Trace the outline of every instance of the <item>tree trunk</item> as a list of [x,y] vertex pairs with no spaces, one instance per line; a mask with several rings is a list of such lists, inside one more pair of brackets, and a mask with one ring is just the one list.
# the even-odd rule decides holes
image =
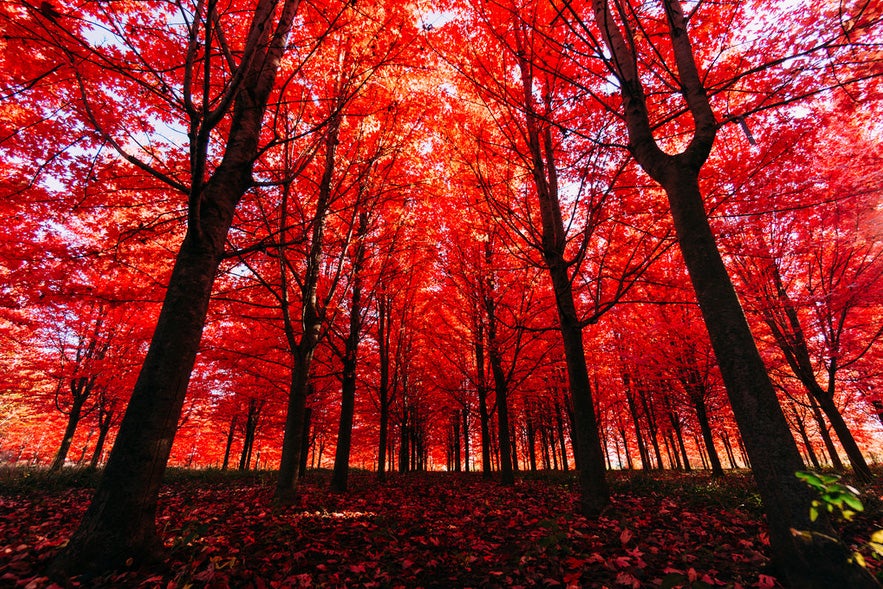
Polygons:
[[460,428],[460,411],[458,409],[453,412],[452,425],[452,460],[453,470],[456,472],[461,472]]
[[302,474],[306,472],[307,468],[309,449],[311,444],[311,430],[312,408],[306,407],[304,411],[304,418],[302,436],[300,460],[300,473]]
[[872,473],[846,422],[830,395],[822,395],[818,400],[821,408],[824,412],[832,426],[849,460],[856,477],[860,482],[867,483],[873,479]]
[[792,413],[795,419],[797,429],[806,450],[806,454],[814,469],[819,470],[821,466],[812,444],[809,438],[804,419],[800,415],[793,403],[791,406]]
[[274,500],[282,504],[291,503],[294,499],[300,474],[300,456],[307,395],[309,391],[309,377],[314,353],[319,341],[322,320],[317,293],[323,255],[325,225],[331,198],[331,184],[335,167],[340,121],[340,117],[336,115],[330,119],[325,138],[325,153],[323,173],[319,186],[315,216],[313,220],[310,248],[306,261],[305,275],[302,280],[300,290],[302,304],[300,322],[302,329],[298,340],[295,336],[293,322],[289,312],[287,266],[283,260],[284,252],[280,251],[280,269],[283,294],[282,308],[285,332],[293,362],[280,464]]
[[386,480],[387,472],[387,457],[392,458],[393,454],[388,447],[390,443],[388,439],[390,410],[389,375],[391,353],[390,346],[390,338],[391,304],[388,293],[382,292],[378,298],[378,345],[379,377],[378,390],[379,420],[378,459],[378,480],[382,482]]
[[[61,444],[50,467],[50,471],[59,471],[64,464],[75,434],[81,415],[83,406],[89,395],[75,394],[74,399],[68,414],[68,418]],[[76,386],[71,383],[72,390]]]
[[703,396],[699,395],[694,395],[692,400],[695,408],[704,444],[710,464],[713,477],[720,477],[724,475],[720,459],[715,446],[705,403]]
[[824,445],[834,469],[841,471],[845,469],[837,450],[833,442],[821,409],[814,396],[809,394],[809,400],[812,413]]
[[463,450],[464,472],[470,472],[470,456],[469,425],[469,418],[468,420],[469,413],[468,408],[464,406],[462,409],[462,416]]
[[630,414],[636,434],[636,443],[638,448],[642,471],[652,469],[649,454],[646,447],[641,430],[640,419],[637,406],[635,402],[631,388],[631,379],[628,373],[623,369],[621,376],[623,383],[623,388]]
[[357,375],[358,349],[361,336],[362,318],[362,280],[361,273],[364,265],[366,252],[364,239],[368,229],[368,214],[363,212],[359,214],[359,223],[356,235],[357,244],[353,263],[349,323],[349,332],[346,339],[343,360],[342,383],[342,399],[335,459],[330,489],[335,492],[345,492],[347,488],[350,455],[351,449]]
[[306,405],[306,400],[309,387],[309,371],[315,347],[308,343],[295,349],[295,361],[292,371],[288,397],[287,410],[282,446],[282,452],[275,493],[275,500],[282,504],[288,504],[294,500],[298,481],[301,474],[300,469],[301,460],[300,456]]
[[206,240],[199,242],[189,233],[179,252],[153,338],[100,483],[82,523],[53,565],[53,570],[67,575],[73,571],[105,571],[121,566],[130,558],[137,562],[159,560],[163,551],[162,543],[155,529],[156,506],[160,486],[173,441],[200,339],[216,270],[221,258],[221,248],[233,209],[229,206],[229,217],[220,214],[212,235],[205,231]]
[[[880,587],[869,573],[860,566],[848,562],[849,552],[837,539],[825,516],[810,522],[809,514],[814,493],[793,475],[804,466],[711,231],[699,185],[699,173],[711,151],[718,126],[694,57],[688,33],[688,23],[679,0],[660,0],[668,25],[668,32],[682,96],[693,124],[693,132],[682,152],[671,156],[660,149],[654,137],[647,102],[638,68],[642,62],[634,52],[637,47],[614,18],[610,0],[592,0],[592,10],[603,39],[613,58],[609,63],[619,81],[624,119],[628,130],[629,150],[643,169],[661,185],[667,195],[679,245],[714,349],[736,420],[748,453],[767,517],[773,557],[785,580],[795,586],[810,588],[835,587]],[[816,531],[810,535],[793,534],[793,530]]]
[[662,178],[671,207],[679,242],[727,389],[728,395],[748,453],[766,512],[775,559],[784,577],[798,587],[875,587],[877,582],[862,568],[847,563],[848,551],[841,543],[825,541],[820,534],[812,536],[812,541],[805,541],[803,536],[793,534],[792,530],[814,530],[831,537],[832,531],[825,520],[810,521],[809,514],[813,493],[793,475],[804,466],[728,275],[716,246],[705,212],[698,184],[697,173],[673,165]]
[[556,424],[556,430],[558,441],[560,448],[561,460],[563,471],[568,472],[569,468],[564,432],[564,425],[561,406],[556,396],[554,403],[554,405]]
[[226,442],[225,447],[225,451],[222,464],[221,470],[227,470],[229,463],[229,459],[231,451],[232,444],[234,440],[236,421],[237,423],[237,417],[235,414],[231,420],[229,428]]
[[672,410],[671,415],[672,424],[677,440],[677,447],[680,452],[683,464],[683,468],[685,472],[691,472],[691,467],[687,453],[683,437],[683,427],[680,421],[680,417]]
[[479,322],[475,345],[475,354],[477,375],[476,384],[479,407],[479,414],[481,438],[482,472],[485,479],[491,478],[492,469],[491,460],[491,450],[490,417],[487,400],[487,387],[485,377],[485,358],[483,338],[483,323]]
[[114,413],[114,409],[109,409],[99,408],[99,434],[89,466],[90,469],[96,469],[100,462],[106,440],[111,426]]
[[[163,547],[154,525],[159,490],[171,448],[201,338],[215,276],[223,256],[225,240],[239,200],[251,184],[264,113],[299,0],[285,0],[276,26],[268,26],[278,7],[275,0],[260,0],[255,8],[246,48],[248,55],[240,86],[235,87],[230,130],[223,158],[205,185],[201,174],[195,176],[188,213],[188,231],[178,252],[155,331],[103,475],[82,523],[51,565],[50,574],[64,577],[78,571],[103,571],[127,564],[159,559]],[[191,171],[205,168],[198,152],[191,161]]]

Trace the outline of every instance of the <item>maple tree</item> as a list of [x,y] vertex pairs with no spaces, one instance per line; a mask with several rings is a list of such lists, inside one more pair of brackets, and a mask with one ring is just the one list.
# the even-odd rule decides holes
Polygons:
[[[438,5],[259,0],[255,2],[31,3],[18,0],[0,8],[4,30],[0,138],[0,335],[4,348],[0,457],[30,464],[101,463],[107,442],[115,444],[89,510],[53,568],[59,575],[163,558],[166,552],[155,518],[165,465],[243,470],[277,469],[275,499],[291,511],[316,492],[299,484],[310,469],[333,467],[330,484],[341,506],[361,493],[353,467],[374,468],[379,479],[408,485],[389,471],[474,470],[506,484],[500,495],[519,497],[527,472],[577,469],[580,483],[575,505],[605,527],[615,469],[753,469],[768,518],[776,574],[794,585],[873,581],[844,563],[845,549],[791,529],[833,534],[825,517],[810,521],[811,492],[792,475],[805,464],[842,466],[837,440],[861,483],[869,484],[881,409],[881,334],[879,11],[872,2],[829,3],[628,1],[447,3]],[[566,582],[590,582],[585,571],[602,561],[621,572],[618,584],[640,583],[642,555],[629,553],[630,564],[576,551],[572,560],[543,571]],[[378,568],[367,560],[323,580],[363,580]],[[425,581],[408,555],[398,572],[415,583]],[[549,543],[569,506],[563,502],[544,530]]]
[[[804,544],[790,531],[821,524],[807,520],[809,494],[789,477],[802,463],[717,246],[705,210],[699,180],[700,171],[711,152],[718,127],[708,90],[714,87],[700,73],[690,35],[691,21],[700,12],[686,13],[680,1],[661,1],[657,12],[636,9],[631,3],[598,1],[592,4],[591,15],[595,28],[569,4],[559,14],[568,19],[575,38],[588,45],[588,50],[604,59],[618,83],[622,116],[628,131],[628,149],[639,165],[666,191],[680,247],[711,338],[737,421],[743,434],[769,518],[773,544],[786,577],[807,586],[837,584],[876,585],[864,572],[846,562],[846,555],[835,546],[817,570],[806,570],[807,554],[819,548]],[[661,96],[678,95],[686,108],[670,116],[671,103],[650,97],[656,83],[669,78],[675,91]],[[687,112],[690,118],[687,130],[661,144],[655,135],[656,125],[674,127]],[[659,78],[649,79],[641,72],[661,66]],[[643,32],[639,44],[635,31]]]

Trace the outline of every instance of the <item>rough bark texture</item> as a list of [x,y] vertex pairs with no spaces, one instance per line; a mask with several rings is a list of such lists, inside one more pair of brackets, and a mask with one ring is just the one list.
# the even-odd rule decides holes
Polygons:
[[[157,325],[104,473],[82,523],[51,566],[51,574],[61,576],[86,571],[102,571],[159,557],[163,545],[154,526],[158,495],[201,338],[215,276],[223,255],[226,236],[239,200],[251,184],[251,174],[256,157],[264,112],[299,0],[286,0],[275,27],[270,25],[279,3],[273,0],[260,0],[256,6],[246,49],[245,71],[235,95],[227,145],[221,162],[204,186],[194,186],[188,217],[188,230],[176,259]],[[192,161],[194,170],[205,163]]]
[[[751,464],[767,516],[774,559],[785,581],[796,587],[879,587],[874,578],[862,568],[847,562],[848,552],[844,544],[832,540],[833,532],[824,517],[812,523],[809,519],[811,492],[793,474],[804,466],[711,231],[698,182],[699,173],[710,152],[718,128],[695,62],[680,1],[660,0],[669,22],[669,35],[684,98],[695,125],[692,140],[680,155],[664,154],[655,141],[649,119],[648,106],[637,69],[639,62],[613,16],[609,0],[592,0],[595,21],[613,57],[612,66],[619,80],[631,152],[644,170],[663,187],[668,198],[678,240]],[[794,534],[793,529],[817,532],[808,534]]]

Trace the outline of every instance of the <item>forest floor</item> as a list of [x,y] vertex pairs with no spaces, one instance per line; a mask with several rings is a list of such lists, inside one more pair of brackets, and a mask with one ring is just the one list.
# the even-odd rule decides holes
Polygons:
[[[769,549],[757,495],[747,472],[730,473],[722,480],[712,480],[707,473],[610,473],[613,499],[610,509],[596,521],[577,516],[574,478],[563,473],[523,475],[512,488],[482,479],[480,474],[426,473],[393,476],[382,485],[369,473],[351,474],[351,491],[341,495],[328,491],[328,472],[308,472],[295,505],[277,508],[272,502],[273,473],[224,473],[217,471],[171,471],[161,494],[158,524],[169,552],[165,571],[133,570],[68,581],[67,587],[247,588],[320,587],[666,587],[779,587],[769,567]],[[48,564],[72,532],[88,503],[96,475],[74,470],[53,477],[42,471],[0,468],[0,587],[55,588],[43,574]],[[883,473],[878,472],[877,483],[861,494],[867,509],[839,529],[853,549],[860,549],[883,519]],[[870,569],[880,575],[883,563],[864,552]]]

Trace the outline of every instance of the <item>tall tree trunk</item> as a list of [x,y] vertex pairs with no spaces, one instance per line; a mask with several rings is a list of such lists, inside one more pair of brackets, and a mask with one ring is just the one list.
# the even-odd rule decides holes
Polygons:
[[452,448],[453,452],[452,454],[453,470],[456,472],[461,472],[461,461],[460,438],[460,411],[458,409],[453,412],[452,427]]
[[378,470],[378,480],[382,482],[386,480],[387,472],[387,457],[391,458],[393,454],[390,450],[388,436],[390,412],[389,373],[391,357],[390,345],[391,341],[390,325],[391,321],[391,302],[387,293],[381,292],[378,298],[378,345],[379,367],[378,399],[379,409]]
[[469,413],[468,408],[464,406],[462,409],[462,414],[463,450],[464,472],[470,472],[470,452],[469,429]]
[[823,394],[818,400],[819,405],[824,412],[832,426],[849,460],[853,470],[858,480],[865,483],[870,482],[874,477],[865,459],[841,413],[834,402],[832,395]]
[[229,463],[229,459],[235,434],[235,428],[238,416],[234,415],[229,426],[225,449],[221,470],[227,470]]
[[713,477],[719,477],[724,475],[721,463],[714,442],[703,394],[692,395],[693,404],[695,408],[704,444],[710,464]]
[[351,447],[357,375],[358,349],[361,336],[362,320],[362,278],[361,273],[365,262],[366,250],[364,240],[368,230],[368,214],[362,211],[359,215],[359,223],[356,235],[357,245],[353,263],[349,323],[349,332],[346,339],[343,360],[342,383],[342,399],[334,467],[331,482],[331,490],[337,492],[347,491],[347,485]]
[[[68,412],[68,418],[64,434],[59,448],[50,467],[50,471],[59,471],[64,464],[75,434],[78,425],[80,421],[83,406],[89,395],[88,392],[77,394],[75,391],[73,402]],[[73,382],[71,382],[71,389],[74,390],[78,386]],[[85,388],[83,385],[78,388]]]
[[567,472],[569,468],[565,438],[564,433],[564,424],[560,402],[559,402],[557,395],[554,401],[555,421],[557,437],[560,448],[561,461],[563,470]]
[[521,87],[530,160],[530,171],[536,188],[542,227],[542,252],[553,287],[563,344],[574,413],[574,426],[580,485],[580,509],[583,514],[590,517],[598,516],[608,504],[610,495],[606,479],[599,429],[596,420],[583,342],[582,328],[574,301],[573,284],[569,275],[569,265],[565,258],[566,236],[558,193],[558,180],[551,131],[547,122],[536,112],[533,64],[528,61],[519,36],[518,61],[521,77]]
[[312,224],[310,249],[306,262],[306,271],[300,286],[302,304],[300,322],[302,330],[298,340],[295,335],[293,322],[289,312],[287,266],[283,258],[284,252],[280,251],[280,268],[283,293],[282,308],[285,332],[293,362],[280,464],[275,492],[276,501],[283,504],[292,502],[295,498],[300,471],[300,456],[307,395],[309,391],[309,377],[314,353],[319,341],[322,317],[317,294],[323,256],[325,224],[331,199],[332,180],[335,167],[340,121],[340,115],[334,115],[329,122],[325,138],[325,153],[323,175],[320,182],[315,215]]
[[312,408],[306,407],[304,411],[304,418],[302,436],[300,460],[300,473],[303,474],[307,469],[308,456],[311,443],[311,430]]
[[648,387],[639,380],[636,388],[640,397],[641,403],[648,426],[648,431],[651,444],[653,448],[656,459],[656,467],[661,470],[664,469],[658,439],[658,430],[654,411],[651,409],[654,405],[650,399],[651,392]]
[[641,430],[640,418],[631,388],[631,380],[629,374],[623,370],[622,377],[623,385],[629,411],[635,431],[636,437],[636,441],[641,461],[641,466],[642,470],[652,470],[652,465],[650,459],[649,453],[646,447]]
[[[767,517],[774,560],[786,581],[795,586],[811,588],[834,587],[879,587],[873,577],[860,566],[850,563],[848,550],[836,537],[825,516],[811,522],[809,515],[813,495],[810,489],[793,475],[804,466],[716,244],[704,206],[698,178],[701,169],[710,154],[718,126],[694,58],[682,6],[678,0],[659,0],[667,19],[672,50],[682,95],[693,121],[694,131],[682,153],[670,155],[661,150],[654,138],[648,107],[638,69],[639,60],[632,43],[614,18],[610,0],[592,0],[592,10],[603,39],[613,58],[610,63],[619,82],[631,153],[642,168],[661,185],[667,195],[679,245],[714,349],[737,423],[750,459]],[[793,530],[817,531],[813,536],[794,534]]]
[[724,444],[725,449],[731,469],[736,469],[737,465],[731,442],[730,441],[728,432],[723,428],[720,435],[722,440]]
[[479,414],[481,438],[482,472],[485,479],[491,478],[492,469],[491,460],[491,450],[490,417],[487,399],[487,386],[485,376],[485,355],[483,322],[479,319],[475,343],[476,377],[476,384],[479,407]]
[[[487,329],[488,355],[495,386],[495,403],[497,415],[501,477],[503,484],[510,485],[514,484],[514,477],[508,403],[508,383],[502,363],[502,359],[497,338],[496,302],[493,277],[489,276],[486,281],[487,287],[484,297],[484,303],[487,319]],[[486,257],[490,258],[490,243],[486,242]]]
[[[812,398],[816,400],[831,424],[849,460],[855,474],[859,481],[869,483],[872,479],[872,473],[860,449],[834,401],[835,387],[838,366],[836,356],[828,360],[827,373],[828,381],[827,388],[823,388],[818,382],[809,351],[809,346],[796,309],[786,289],[778,266],[770,254],[767,270],[771,275],[775,293],[769,296],[774,297],[777,308],[763,308],[762,313],[765,322],[770,328],[776,342],[792,371],[796,375]],[[829,448],[833,458],[836,453],[832,444]],[[840,463],[837,457],[835,464]]]
[[671,411],[670,416],[673,430],[676,436],[677,443],[676,452],[679,451],[683,464],[683,468],[685,472],[691,472],[691,467],[684,442],[683,435],[683,428],[679,417],[675,411]]
[[162,542],[155,529],[157,499],[202,334],[212,289],[236,206],[252,182],[252,170],[258,151],[263,115],[300,0],[285,0],[274,27],[272,17],[278,8],[277,0],[258,0],[243,57],[241,84],[234,87],[232,117],[224,156],[206,184],[196,171],[204,169],[205,159],[196,150],[190,164],[194,175],[186,235],[177,256],[154,334],[102,478],[80,526],[53,563],[50,572],[59,576],[78,571],[102,571],[133,562],[157,559],[162,552]]

